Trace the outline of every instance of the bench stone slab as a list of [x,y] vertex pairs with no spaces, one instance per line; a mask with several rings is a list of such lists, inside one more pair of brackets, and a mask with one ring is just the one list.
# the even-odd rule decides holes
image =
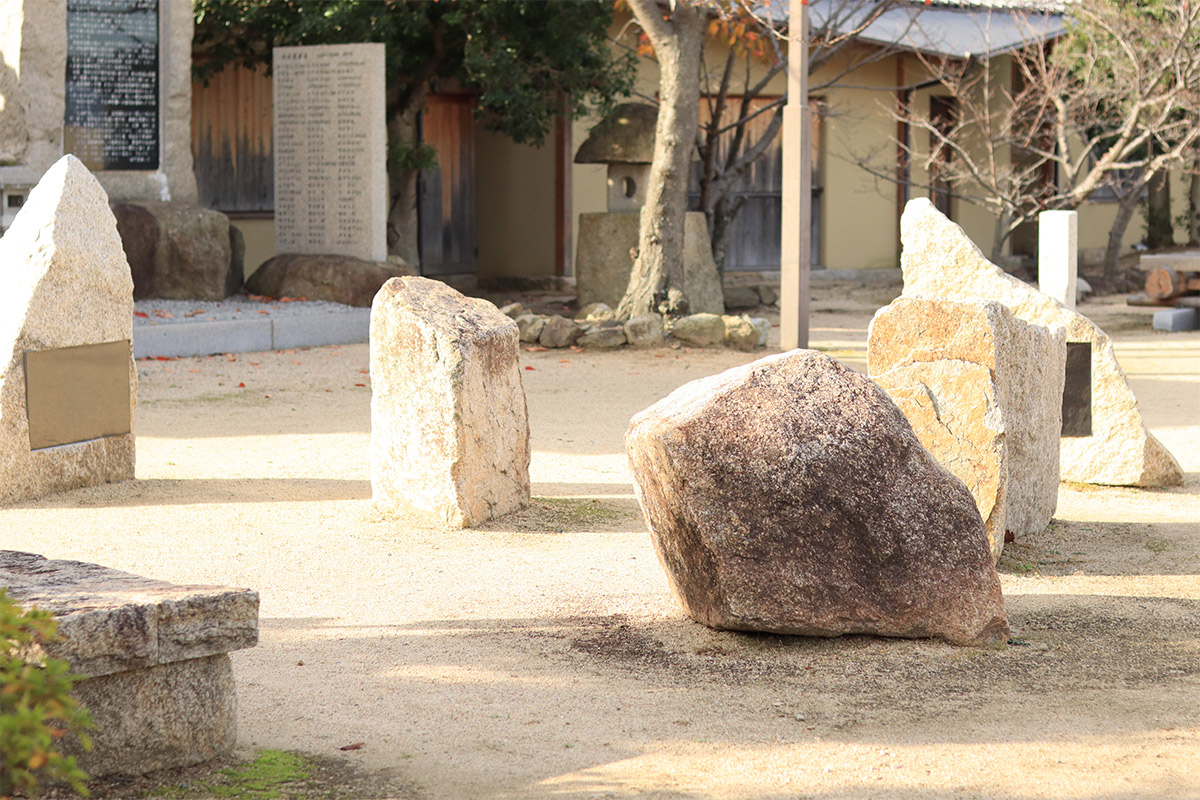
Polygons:
[[83,562],[47,559],[37,554],[0,550],[0,586],[22,605],[37,607],[55,614],[63,640],[47,648],[47,655],[66,660],[84,679],[76,684],[75,695],[94,716],[93,751],[75,750],[82,768],[93,775],[120,773],[136,774],[202,762],[230,752],[236,740],[236,706],[229,652],[257,644],[258,594],[252,590],[210,586],[181,586]]

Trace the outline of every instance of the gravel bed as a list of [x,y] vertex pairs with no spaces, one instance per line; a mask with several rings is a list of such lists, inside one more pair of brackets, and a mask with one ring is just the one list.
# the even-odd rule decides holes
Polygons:
[[134,326],[240,320],[293,316],[304,316],[345,313],[362,310],[356,307],[332,302],[300,300],[284,301],[269,299],[258,300],[239,293],[220,301],[145,299],[135,301]]

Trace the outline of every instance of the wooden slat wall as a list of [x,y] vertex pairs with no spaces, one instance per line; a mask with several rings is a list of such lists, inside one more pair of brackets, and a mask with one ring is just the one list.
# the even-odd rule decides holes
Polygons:
[[193,83],[192,106],[192,142],[200,204],[228,213],[272,212],[274,207],[272,134],[273,100],[271,80],[262,68],[255,71],[230,67],[210,78],[208,87],[199,82]]
[[[747,198],[732,227],[726,265],[728,271],[771,271],[780,269],[782,220],[782,161],[781,138],[778,134],[762,157],[753,163],[737,184],[738,191]],[[822,148],[819,103],[813,99],[813,124],[812,139],[813,169],[812,264],[820,264],[820,223],[822,182],[821,157]],[[767,111],[752,119],[746,126],[745,142],[751,145],[758,141],[770,123],[773,112]],[[736,120],[741,97],[731,97],[723,123],[728,124]],[[774,102],[777,97],[759,97],[751,101],[751,110],[761,108]],[[724,159],[728,152],[728,144],[733,135],[732,131],[722,137],[718,159]],[[701,101],[701,125],[709,119],[707,104]],[[694,199],[698,200],[698,169],[691,187]]]

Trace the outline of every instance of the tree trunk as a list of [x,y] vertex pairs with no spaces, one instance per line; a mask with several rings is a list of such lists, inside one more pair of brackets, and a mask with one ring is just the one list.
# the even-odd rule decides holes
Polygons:
[[1119,261],[1122,250],[1122,244],[1125,233],[1135,213],[1141,188],[1145,184],[1140,182],[1119,201],[1116,215],[1110,230],[1105,256],[1104,266],[1106,275],[1112,277],[1117,275],[1119,271]]
[[1154,250],[1174,245],[1170,192],[1170,177],[1168,171],[1164,170],[1154,176],[1149,183],[1147,219],[1147,235],[1146,244]]
[[994,230],[992,245],[989,260],[994,264],[1000,265],[1002,263],[1004,247],[1008,240],[1011,229],[1010,230],[1011,214],[1004,212],[997,215]]
[[1189,202],[1188,247],[1200,247],[1200,155],[1193,162],[1189,190]]
[[[388,157],[389,196],[390,204],[387,225],[388,254],[400,256],[411,266],[419,271],[419,221],[417,207],[417,183],[418,171],[404,168],[396,164],[394,158]],[[405,110],[390,116],[387,127],[389,150],[398,145],[409,150],[420,145],[417,118],[424,104],[423,93],[414,102],[410,102]]]
[[689,166],[698,128],[700,85],[700,61],[704,16],[693,0],[677,0],[669,19],[662,19],[663,8],[654,0],[630,0],[630,6],[654,47],[660,70],[659,98],[660,102],[652,164],[639,226],[639,241],[628,287],[616,313],[622,318],[651,313],[679,315],[688,313],[688,304],[684,290],[683,248]]

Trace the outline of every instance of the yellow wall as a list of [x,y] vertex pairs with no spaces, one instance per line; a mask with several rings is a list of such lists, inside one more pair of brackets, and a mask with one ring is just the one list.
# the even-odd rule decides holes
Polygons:
[[552,132],[545,146],[538,148],[514,144],[503,136],[479,129],[477,136],[477,274],[481,277],[500,275],[517,276],[553,276],[555,272],[555,150]]
[[244,276],[247,278],[265,262],[275,255],[275,224],[273,218],[231,218],[230,223],[241,232],[245,244],[244,267]]

